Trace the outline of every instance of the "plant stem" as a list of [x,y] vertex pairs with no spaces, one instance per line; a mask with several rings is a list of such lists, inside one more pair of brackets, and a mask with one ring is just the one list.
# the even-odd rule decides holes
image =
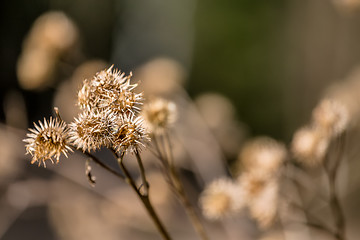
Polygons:
[[149,198],[148,194],[143,195],[137,187],[135,183],[135,182],[127,169],[123,163],[123,161],[124,153],[121,153],[120,157],[113,149],[111,149],[118,162],[119,166],[125,175],[125,180],[131,187],[135,192],[145,207],[149,215],[153,221],[156,227],[164,240],[171,240],[171,238],[157,214],[154,209]]
[[88,152],[84,152],[80,151],[88,157],[90,158],[96,163],[103,168],[111,173],[117,177],[123,179],[121,180],[125,180],[125,177],[121,174],[115,170],[108,166],[102,162],[96,157],[92,154]]
[[338,153],[335,159],[334,167],[324,165],[325,172],[329,182],[329,204],[335,220],[336,231],[335,235],[336,239],[341,240],[346,240],[345,229],[345,219],[342,207],[341,206],[338,194],[336,189],[336,185],[337,175],[342,158],[342,154],[344,149],[345,143],[345,134],[339,136],[338,142],[339,146]]
[[167,173],[169,178],[169,182],[168,182],[174,191],[184,208],[186,213],[188,216],[195,230],[201,239],[205,240],[209,239],[197,213],[196,212],[187,196],[183,185],[174,164],[173,157],[171,149],[170,139],[166,131],[165,136],[165,141],[163,141],[164,149],[162,153],[155,134],[153,137],[155,145],[156,150],[158,151],[158,155]]
[[204,227],[199,218],[187,196],[183,185],[175,168],[171,164],[170,169],[171,181],[181,202],[184,207],[187,214],[194,228],[198,234],[201,238],[201,239],[205,240],[209,239],[205,231]]
[[345,219],[343,213],[343,212],[335,187],[335,179],[329,178],[330,196],[330,207],[334,216],[337,230],[335,237],[339,240],[344,240],[346,239],[345,234]]
[[135,155],[139,166],[141,178],[142,178],[142,183],[144,187],[145,191],[144,189],[144,194],[142,194],[147,196],[149,191],[149,185],[146,179],[145,171],[144,167],[142,163],[142,160],[138,151],[137,149],[135,152]]

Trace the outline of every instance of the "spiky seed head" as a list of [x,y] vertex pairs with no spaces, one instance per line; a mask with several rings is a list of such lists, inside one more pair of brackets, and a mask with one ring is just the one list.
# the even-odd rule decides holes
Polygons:
[[207,186],[204,191],[201,195],[199,201],[203,213],[206,218],[210,219],[215,220],[238,213],[243,207],[245,203],[243,195],[241,190],[238,185],[234,183],[231,179],[225,178],[221,178],[214,181]]
[[239,160],[242,165],[246,171],[256,172],[260,172],[265,175],[272,175],[277,172],[277,171],[286,158],[287,152],[285,146],[281,143],[275,140],[268,137],[258,137],[247,142],[242,149],[239,156]]
[[314,124],[319,129],[324,131],[324,133],[330,135],[328,136],[334,137],[342,133],[347,127],[349,123],[349,112],[344,104],[334,99],[323,99],[317,106],[314,110],[312,115]]
[[137,86],[137,84],[131,84],[130,82],[132,75],[126,76],[118,70],[113,70],[113,65],[109,69],[98,72],[91,80],[84,80],[82,88],[78,91],[78,104],[82,109],[99,111],[110,110],[117,113],[136,112],[140,111],[139,105],[142,105],[143,93],[135,93],[134,90]]
[[172,125],[176,119],[177,112],[175,103],[166,100],[161,98],[155,98],[157,99],[153,99],[144,105],[142,111],[142,116],[144,117],[146,126],[149,131],[152,132],[160,131],[166,129]]
[[104,146],[110,146],[113,137],[112,132],[113,134],[114,125],[116,121],[116,115],[110,111],[96,112],[88,111],[84,111],[76,118],[75,118],[73,122],[69,124],[70,131],[69,132],[70,138],[69,138],[78,149],[82,149],[84,151],[94,151],[99,149]]
[[115,129],[113,133],[113,145],[115,149],[119,152],[125,152],[129,151],[131,152],[140,151],[144,147],[146,142],[151,141],[143,125],[143,118],[140,116],[136,117],[133,113],[128,113],[130,114],[125,114],[121,115],[116,124]]
[[49,117],[51,118],[48,122],[45,118],[43,124],[40,120],[38,125],[34,123],[35,129],[29,129],[30,133],[27,134],[28,138],[23,140],[26,144],[26,154],[32,154],[32,159],[31,164],[38,162],[39,166],[43,164],[45,168],[46,166],[45,160],[50,160],[53,164],[55,159],[58,164],[61,153],[62,153],[67,157],[68,151],[72,151],[69,144],[68,139],[68,131],[66,123],[56,118]]
[[302,128],[295,132],[291,145],[291,149],[293,154],[297,161],[311,167],[319,165],[323,160],[327,151],[329,145],[329,141],[328,137],[324,135],[322,130],[313,126],[307,126]]

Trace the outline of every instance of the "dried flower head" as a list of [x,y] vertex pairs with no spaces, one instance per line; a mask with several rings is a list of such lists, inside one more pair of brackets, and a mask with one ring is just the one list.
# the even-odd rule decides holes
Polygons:
[[140,116],[136,117],[131,113],[127,115],[121,115],[117,122],[117,124],[113,133],[113,145],[118,152],[125,151],[135,152],[136,151],[140,151],[145,145],[144,143],[150,140],[143,126],[143,118]]
[[141,109],[137,106],[142,104],[143,94],[141,93],[134,93],[133,91],[137,86],[137,84],[130,84],[131,74],[127,76],[123,73],[117,70],[113,70],[113,65],[107,70],[99,71],[92,80],[84,80],[83,85],[78,94],[78,104],[83,109],[101,111],[108,110],[120,114],[128,112],[137,112]]
[[249,201],[253,198],[258,196],[263,190],[270,178],[266,175],[265,175],[260,172],[245,172],[239,176],[238,179],[238,183],[239,185],[243,190],[245,194],[246,199],[250,200]]
[[215,220],[224,217],[234,214],[238,212],[242,209],[245,204],[243,194],[241,190],[238,185],[234,183],[231,179],[225,178],[221,178],[216,180],[209,184],[201,195],[199,202],[202,209],[203,213],[207,218]]
[[173,124],[176,118],[176,107],[175,103],[166,100],[161,98],[156,98],[145,104],[142,110],[142,114],[145,120],[146,125],[148,130],[151,132],[157,131],[159,130],[163,130],[167,128],[172,124]]
[[67,158],[67,152],[72,150],[68,144],[68,138],[67,127],[65,122],[61,121],[57,118],[50,117],[50,119],[48,122],[45,118],[43,123],[39,120],[39,126],[34,123],[35,129],[29,129],[30,133],[26,134],[29,138],[22,140],[27,143],[26,148],[27,154],[32,154],[32,159],[31,163],[39,162],[39,167],[42,162],[45,168],[46,166],[45,160],[50,160],[53,164],[55,159],[58,164],[61,153],[63,153]]
[[249,172],[259,172],[265,175],[271,175],[275,173],[279,168],[284,161],[286,157],[287,153],[285,146],[273,139],[266,137],[258,137],[246,143],[240,153],[239,160],[243,165],[245,170]]
[[291,149],[296,159],[300,162],[308,166],[315,166],[321,163],[323,160],[329,145],[329,139],[324,135],[322,131],[317,128],[313,127],[304,127],[296,131],[294,135],[291,146]]
[[256,220],[260,228],[264,229],[269,227],[274,221],[277,213],[278,203],[278,183],[275,179],[271,181],[267,182],[263,189],[258,195],[258,196],[252,199],[248,203],[250,211],[251,216]]
[[70,132],[69,131],[70,139],[78,149],[82,149],[83,151],[87,151],[96,150],[103,146],[109,146],[112,141],[114,125],[116,121],[116,115],[111,112],[107,111],[101,112],[95,112],[85,111],[79,114],[78,118],[75,118],[74,122],[69,124]]
[[324,130],[325,134],[332,136],[336,136],[342,133],[346,128],[349,122],[349,114],[345,106],[341,103],[333,99],[323,99],[313,111],[313,118],[314,124],[318,129]]

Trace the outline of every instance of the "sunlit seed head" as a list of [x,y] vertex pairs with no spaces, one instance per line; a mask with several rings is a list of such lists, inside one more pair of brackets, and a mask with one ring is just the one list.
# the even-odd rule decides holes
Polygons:
[[146,126],[149,131],[152,132],[160,131],[166,129],[172,125],[176,119],[177,112],[175,103],[166,100],[161,98],[157,98],[150,101],[143,106],[142,113],[143,118],[144,116]]
[[91,99],[91,97],[95,97],[91,92],[90,90],[91,88],[90,84],[88,80],[84,80],[82,88],[78,91],[78,105],[83,109],[87,109],[90,107],[91,103],[96,101],[95,99]]
[[142,105],[143,94],[141,93],[135,93],[131,91],[122,89],[119,91],[107,92],[104,94],[100,96],[98,103],[98,108],[103,109],[108,109],[118,114],[121,114],[129,112],[135,113],[140,111],[140,105]]
[[113,145],[118,152],[128,152],[126,151],[135,152],[139,152],[144,147],[146,142],[150,141],[149,137],[143,126],[143,118],[139,116],[140,117],[135,117],[135,115],[131,113],[125,114],[120,116],[120,117],[117,121],[115,129],[113,133]]
[[239,212],[245,204],[243,194],[241,190],[238,185],[234,183],[231,179],[221,178],[214,181],[207,186],[204,191],[201,195],[199,201],[203,213],[206,218],[210,219],[215,220],[232,215]]
[[291,147],[292,152],[297,161],[304,164],[308,166],[316,166],[320,164],[323,160],[327,151],[329,143],[329,139],[324,135],[322,131],[315,127],[311,127],[307,126],[309,127],[304,127],[295,132],[292,142]]
[[30,133],[27,134],[28,138],[23,140],[23,141],[27,143],[25,147],[26,147],[27,154],[32,154],[32,159],[31,164],[38,162],[39,166],[43,164],[45,168],[46,166],[45,160],[50,160],[53,164],[55,159],[58,164],[61,153],[63,153],[67,158],[67,152],[72,150],[68,143],[68,132],[67,127],[65,122],[58,120],[60,119],[50,117],[48,122],[45,118],[43,124],[40,120],[38,125],[34,123],[35,129],[29,129]]
[[70,130],[69,135],[70,135],[70,139],[78,149],[85,151],[97,150],[103,146],[110,146],[113,136],[112,134],[115,122],[116,122],[116,115],[110,112],[99,112],[101,113],[86,111],[79,114],[78,118],[74,118],[76,119],[69,125]]
[[135,93],[134,90],[137,86],[137,84],[130,84],[132,74],[125,76],[125,74],[117,70],[113,70],[113,66],[108,69],[99,72],[90,80],[84,80],[82,88],[78,91],[78,105],[83,109],[100,111],[109,110],[116,113],[139,112],[140,108],[139,107],[142,103],[143,97],[143,93]]
[[273,139],[266,137],[258,137],[246,143],[241,151],[239,156],[239,160],[244,167],[245,171],[260,172],[266,175],[271,175],[277,172],[279,168],[284,161],[287,155],[287,152],[285,146]]
[[313,112],[313,121],[315,126],[321,130],[322,130],[327,134],[334,137],[340,134],[345,130],[349,123],[349,114],[347,108],[343,104],[339,102],[334,99],[324,99],[316,107]]

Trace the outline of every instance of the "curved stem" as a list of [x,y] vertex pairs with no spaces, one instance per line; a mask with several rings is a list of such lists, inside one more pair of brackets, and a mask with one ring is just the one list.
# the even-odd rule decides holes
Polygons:
[[143,165],[142,160],[138,151],[137,149],[135,152],[135,155],[139,166],[141,178],[142,178],[142,182],[145,190],[144,193],[145,191],[144,195],[148,195],[149,189],[149,185],[146,179],[145,170]]
[[153,221],[157,229],[161,235],[163,239],[167,240],[171,240],[171,238],[169,234],[158,216],[152,205],[148,194],[145,195],[141,194],[140,190],[137,187],[130,173],[127,169],[123,162],[124,152],[121,153],[120,156],[112,149],[110,149],[116,158],[119,166],[124,173],[125,175],[125,180],[131,187],[137,195],[142,202],[146,209],[149,215]]
[[170,168],[170,174],[173,185],[176,191],[175,191],[179,198],[191,222],[201,239],[205,240],[209,239],[204,228],[203,224],[202,224],[198,215],[192,205],[187,196],[183,185],[176,170],[172,165]]
[[163,141],[163,146],[164,148],[162,153],[156,134],[153,136],[155,147],[158,152],[158,155],[169,178],[168,182],[174,191],[180,202],[183,206],[195,230],[202,240],[209,240],[204,227],[199,217],[189,199],[186,193],[183,185],[174,164],[173,156],[171,147],[170,139],[166,131],[165,136],[165,141]]

